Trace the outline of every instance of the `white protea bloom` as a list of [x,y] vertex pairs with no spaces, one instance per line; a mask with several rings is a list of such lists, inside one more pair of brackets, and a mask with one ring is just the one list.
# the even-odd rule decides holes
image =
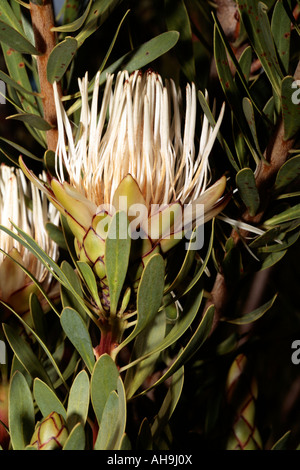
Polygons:
[[[119,202],[121,196],[127,196],[127,208],[133,204],[143,204],[150,219],[152,206],[161,206],[160,213],[172,206],[204,204],[204,222],[215,216],[227,204],[227,198],[223,196],[226,184],[225,175],[208,188],[210,178],[209,155],[218,133],[224,111],[224,106],[214,128],[210,126],[207,118],[203,115],[199,143],[196,147],[196,137],[200,125],[197,121],[197,100],[195,84],[187,85],[185,101],[172,80],[164,81],[157,73],[151,72],[143,74],[138,71],[130,74],[124,70],[116,75],[107,75],[104,93],[100,96],[100,74],[96,74],[90,103],[88,76],[79,81],[81,100],[81,110],[79,126],[75,127],[64,108],[54,84],[59,139],[56,156],[57,178],[52,179],[50,188],[45,188],[21,162],[24,172],[47,192],[49,198],[66,217],[75,236],[75,245],[80,260],[90,263],[100,278],[105,278],[103,218],[105,213],[111,216],[109,207],[116,210],[122,209]],[[166,251],[173,245],[164,241],[163,233],[154,238],[148,237],[143,250],[146,254],[153,247]]]
[[[45,196],[37,187],[27,181],[21,170],[1,164],[0,169],[0,225],[16,233],[12,223],[32,237],[37,243],[52,259],[56,260],[58,256],[58,247],[50,238],[45,228],[46,222],[58,223],[59,213],[55,207],[49,205]],[[11,306],[19,313],[25,313],[28,309],[29,296],[33,292],[38,293],[36,285],[23,270],[19,267],[17,262],[25,268],[42,284],[45,291],[49,291],[52,278],[49,272],[37,258],[19,242],[7,233],[0,229],[0,299]],[[28,207],[28,203],[31,199],[31,208]]]

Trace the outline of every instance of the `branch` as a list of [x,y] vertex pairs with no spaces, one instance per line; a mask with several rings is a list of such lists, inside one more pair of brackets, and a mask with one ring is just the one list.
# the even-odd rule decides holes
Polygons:
[[[241,215],[241,220],[253,225],[258,224],[262,219],[269,204],[271,196],[271,190],[278,171],[288,158],[289,152],[293,147],[296,139],[284,140],[284,126],[282,117],[277,125],[264,154],[265,161],[261,161],[260,165],[257,170],[255,178],[257,187],[260,197],[261,204],[258,212],[255,216],[251,216],[247,210]],[[214,323],[212,329],[213,333],[230,300],[233,292],[227,286],[225,278],[222,273],[218,273],[209,299],[207,302],[206,309],[213,303],[215,307],[215,314]],[[240,230],[240,234],[233,228],[231,235],[236,246],[240,241],[240,236],[246,239],[248,232]],[[300,80],[300,60],[294,75],[295,80]]]
[[[50,30],[54,25],[54,18],[52,0],[43,0],[43,4],[41,6],[30,1],[30,11],[31,17],[35,40],[35,47],[41,54],[37,56],[37,64],[42,98],[44,119],[52,126],[51,130],[47,131],[47,145],[49,150],[56,150],[58,136],[54,96],[52,84],[49,83],[47,79],[47,65],[49,56],[56,43],[56,34]],[[59,84],[58,88],[61,95],[61,88]]]

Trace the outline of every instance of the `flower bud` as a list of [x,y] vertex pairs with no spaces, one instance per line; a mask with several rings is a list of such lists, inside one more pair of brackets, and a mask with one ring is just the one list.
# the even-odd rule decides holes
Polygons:
[[36,447],[37,450],[58,450],[62,448],[68,436],[68,432],[65,421],[61,415],[55,412],[52,412],[40,422],[37,423],[36,428],[31,440],[30,445],[32,447]]

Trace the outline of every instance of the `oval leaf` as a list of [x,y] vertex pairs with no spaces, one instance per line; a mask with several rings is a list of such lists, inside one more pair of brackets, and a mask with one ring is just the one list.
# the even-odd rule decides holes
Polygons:
[[67,423],[70,430],[79,422],[84,426],[87,418],[89,405],[90,388],[89,378],[86,371],[82,370],[76,377],[71,387],[69,395],[67,411]]
[[54,47],[50,54],[47,65],[47,78],[50,84],[55,82],[53,81],[59,81],[65,73],[74,56],[77,49],[77,39],[70,37],[66,37],[65,39]]
[[278,172],[275,183],[275,190],[281,189],[282,188],[289,184],[294,180],[300,176],[300,155],[291,158],[283,164],[279,171]]
[[251,216],[254,216],[259,207],[260,201],[259,194],[256,186],[255,179],[253,172],[250,168],[245,168],[240,170],[236,176],[236,183],[241,197]]
[[24,450],[27,444],[29,444],[31,438],[34,431],[35,421],[34,407],[31,392],[26,380],[20,371],[16,371],[11,380],[9,395],[9,424],[11,443],[14,450]]
[[96,363],[92,374],[91,381],[91,399],[96,416],[99,424],[101,423],[102,416],[106,403],[111,392],[117,390],[118,384],[119,373],[115,363],[109,355],[105,354],[100,357]]

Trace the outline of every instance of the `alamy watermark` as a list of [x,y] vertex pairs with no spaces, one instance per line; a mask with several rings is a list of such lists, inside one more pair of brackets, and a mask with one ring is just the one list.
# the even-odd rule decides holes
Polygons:
[[292,102],[293,104],[298,105],[300,104],[300,80],[295,80],[291,85],[293,89],[297,89],[292,93],[292,98],[291,96]]
[[[202,248],[204,243],[204,223],[205,221],[203,204],[182,204],[177,203],[169,204],[152,204],[150,210],[143,204],[135,204],[127,205],[127,196],[120,196],[118,203],[118,211],[114,206],[107,204],[100,205],[97,209],[97,215],[98,221],[95,229],[98,235],[112,239],[125,239],[129,237],[133,240],[142,239],[151,239],[152,241],[171,240],[186,240],[185,248],[191,250],[198,250]],[[119,222],[111,218],[116,212],[120,212]]]

